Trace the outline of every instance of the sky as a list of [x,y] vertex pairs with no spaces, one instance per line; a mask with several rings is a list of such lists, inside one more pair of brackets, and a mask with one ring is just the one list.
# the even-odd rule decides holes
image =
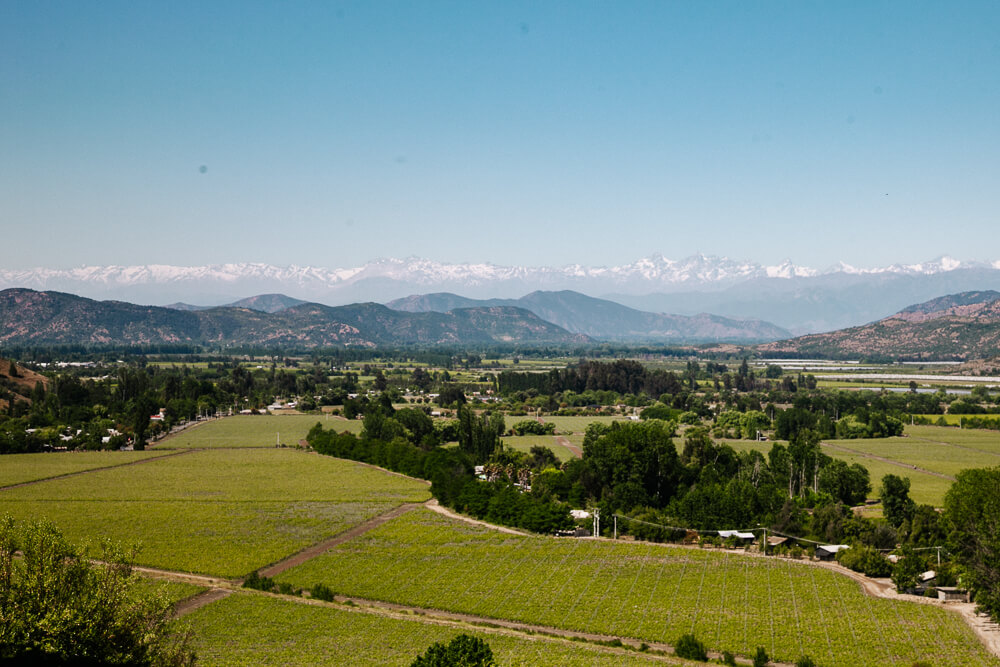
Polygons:
[[379,257],[417,256],[447,262],[489,262],[508,265],[618,265],[657,253],[676,260],[698,252],[774,264],[786,259],[822,270],[840,261],[864,267],[928,260],[945,254],[968,260],[1000,260],[1000,2],[948,2],[412,2],[152,2],[7,0],[0,4],[0,224],[5,242],[0,268],[245,262],[349,268]]

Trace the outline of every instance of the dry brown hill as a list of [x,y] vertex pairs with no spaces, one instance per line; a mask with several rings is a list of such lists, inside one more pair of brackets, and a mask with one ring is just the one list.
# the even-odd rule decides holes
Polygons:
[[37,383],[41,382],[43,387],[48,389],[49,379],[45,376],[24,367],[10,360],[0,358],[0,392],[2,396],[0,400],[0,408],[5,409],[10,405],[6,392],[13,396],[15,401],[23,400],[31,403],[31,394]]

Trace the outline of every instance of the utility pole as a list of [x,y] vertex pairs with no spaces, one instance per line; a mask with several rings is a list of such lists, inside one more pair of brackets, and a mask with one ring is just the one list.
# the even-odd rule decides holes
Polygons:
[[597,538],[600,534],[600,529],[599,508],[595,507],[593,517],[593,537]]
[[614,531],[614,539],[617,540],[617,515],[613,515]]

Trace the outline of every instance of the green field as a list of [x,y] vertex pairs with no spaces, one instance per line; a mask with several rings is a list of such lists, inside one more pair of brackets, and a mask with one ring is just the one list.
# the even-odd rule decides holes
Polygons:
[[346,595],[652,641],[673,642],[683,633],[692,632],[713,649],[748,655],[760,644],[776,659],[790,662],[807,653],[821,664],[846,666],[900,664],[927,659],[931,664],[998,665],[959,617],[937,607],[866,597],[852,579],[803,563],[652,544],[512,536],[454,521],[421,509],[401,517],[279,576],[280,580],[307,587],[319,581]]
[[526,436],[515,436],[502,438],[502,443],[506,446],[516,450],[528,453],[533,446],[543,446],[549,448],[556,456],[561,461],[566,461],[574,458],[574,454],[568,449],[557,442],[555,436],[541,435],[528,435]]
[[199,662],[208,665],[295,665],[318,664],[345,665],[408,665],[432,643],[449,640],[461,633],[479,636],[489,644],[500,666],[584,665],[599,667],[615,665],[653,663],[652,658],[636,652],[622,653],[597,646],[539,637],[517,637],[480,630],[462,629],[401,618],[388,617],[343,607],[309,605],[260,595],[236,594],[205,607],[186,617],[196,631],[196,649]]
[[[952,481],[915,470],[905,464],[897,465],[864,456],[860,453],[855,453],[824,447],[822,452],[832,457],[843,460],[850,464],[859,463],[869,471],[872,489],[868,497],[877,498],[881,480],[886,475],[891,474],[911,479],[910,497],[919,504],[930,504],[938,507],[942,506],[945,494],[951,486]],[[724,442],[738,451],[758,450],[767,455],[774,443],[739,440],[724,440]],[[828,441],[840,445],[851,441]]]
[[171,452],[146,451],[128,452],[83,451],[79,452],[55,452],[3,455],[0,461],[0,487],[32,481],[40,480],[83,471],[122,465],[141,460],[164,456]]
[[[202,423],[184,430],[156,444],[156,449],[181,448],[209,448],[213,447],[228,448],[275,447],[276,443],[294,447],[318,421],[327,427],[337,421],[344,424],[343,429],[337,424],[337,430],[354,430],[354,423],[346,420],[336,420],[319,415],[238,415]],[[358,421],[356,427],[359,432],[362,422]]]
[[137,562],[155,567],[235,577],[277,561],[404,502],[422,502],[430,497],[426,484],[387,473],[356,463],[289,449],[250,450],[202,450],[140,465],[106,470],[0,491],[0,514],[8,513],[18,519],[47,518],[54,522],[72,542],[83,542],[101,536],[143,546]]
[[542,416],[543,422],[555,424],[556,432],[584,433],[588,425],[594,422],[598,422],[607,424],[617,421],[627,421],[627,419],[621,417],[603,416]]

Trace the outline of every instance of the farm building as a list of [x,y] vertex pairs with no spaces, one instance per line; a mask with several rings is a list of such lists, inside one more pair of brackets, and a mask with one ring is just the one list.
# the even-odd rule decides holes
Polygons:
[[940,601],[949,602],[969,602],[969,594],[967,590],[956,588],[958,587],[939,587],[936,589],[938,598]]
[[837,553],[842,550],[850,548],[849,545],[844,545],[821,545],[816,548],[815,553],[816,557],[822,560],[830,560],[834,559]]
[[743,532],[732,530],[722,530],[717,532],[721,538],[726,539],[733,538],[745,545],[753,543],[755,536],[752,532]]

